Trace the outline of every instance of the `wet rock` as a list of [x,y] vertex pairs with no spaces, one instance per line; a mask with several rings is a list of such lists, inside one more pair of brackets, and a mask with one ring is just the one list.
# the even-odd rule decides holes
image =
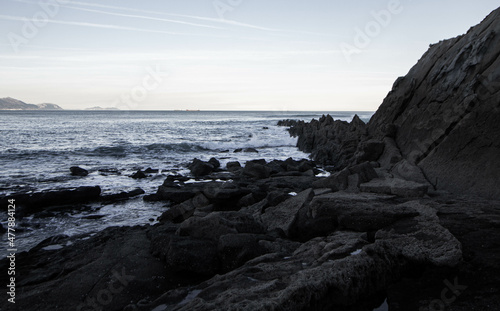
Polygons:
[[214,167],[212,168],[216,169],[220,168],[220,162],[215,158],[213,157],[209,159],[208,163],[209,163]]
[[124,200],[140,195],[144,194],[145,192],[143,189],[139,188],[135,188],[135,189],[128,191],[122,191],[118,193],[110,194],[101,196],[101,201],[106,202],[114,202]]
[[151,174],[155,174],[159,173],[159,169],[153,169],[149,167],[143,171],[145,172],[143,173]]
[[[23,194],[11,195],[7,198],[16,200],[16,204],[19,208],[20,214],[27,215],[39,212],[44,208],[49,207],[81,204],[100,200],[101,188],[98,186],[93,187],[87,186],[82,187],[66,189],[51,190],[28,194]],[[68,206],[69,210],[75,206]]]
[[192,175],[196,177],[200,177],[203,176],[208,175],[213,172],[215,168],[213,164],[208,162],[205,162],[195,158],[192,162],[192,163],[187,166],[190,170]]
[[234,153],[242,153],[240,152],[249,153],[259,153],[259,151],[257,149],[253,148],[239,148],[234,150]]
[[72,166],[74,167],[70,167],[71,175],[74,176],[86,176],[90,173],[88,171],[82,168],[77,166]]
[[[179,204],[192,198],[199,193],[202,192],[203,186],[196,184],[189,184],[181,186],[176,183],[174,187],[168,186],[163,185],[159,187],[156,194],[154,198],[161,201],[169,201],[175,204]],[[164,181],[168,184],[171,182]]]
[[237,171],[241,169],[241,164],[239,162],[235,161],[231,162],[228,162],[226,165],[226,169],[231,172],[233,172]]
[[247,162],[242,172],[243,174],[252,178],[258,179],[262,179],[270,177],[271,173],[271,169],[264,165],[249,161],[250,162]]
[[131,178],[136,179],[142,179],[147,178],[147,176],[143,171],[139,169],[137,172],[130,176]]
[[121,173],[118,169],[114,168],[103,168],[98,170],[99,174],[104,176],[115,175],[121,175]]

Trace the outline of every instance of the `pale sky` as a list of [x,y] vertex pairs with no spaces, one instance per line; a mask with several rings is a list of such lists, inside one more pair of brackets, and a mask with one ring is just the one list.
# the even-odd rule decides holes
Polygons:
[[477,24],[499,5],[497,0],[369,0],[347,1],[322,0],[120,0],[1,0],[0,8],[0,97],[11,97],[30,103],[55,103],[66,109],[81,109],[95,106],[142,110],[198,109],[205,110],[306,110],[325,111],[346,110],[375,111],[391,88],[396,78],[406,74],[428,48],[430,44],[465,33],[470,27]]

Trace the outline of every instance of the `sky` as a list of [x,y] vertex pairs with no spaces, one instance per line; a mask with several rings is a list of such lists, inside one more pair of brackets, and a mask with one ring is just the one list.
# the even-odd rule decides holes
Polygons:
[[367,0],[347,1],[325,0],[181,0],[2,0],[0,4],[0,97],[12,97],[28,103],[55,103],[66,109],[83,109],[96,106],[132,110],[171,110],[198,109],[202,110],[347,111],[375,111],[388,93],[397,77],[404,76],[433,43],[463,34],[499,6],[498,0]]

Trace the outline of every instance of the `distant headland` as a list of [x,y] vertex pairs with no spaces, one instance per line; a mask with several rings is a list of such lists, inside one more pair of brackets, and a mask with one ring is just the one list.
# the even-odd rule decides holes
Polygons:
[[64,109],[55,104],[48,103],[36,104],[31,104],[9,97],[5,97],[7,98],[0,98],[0,110],[62,110]]

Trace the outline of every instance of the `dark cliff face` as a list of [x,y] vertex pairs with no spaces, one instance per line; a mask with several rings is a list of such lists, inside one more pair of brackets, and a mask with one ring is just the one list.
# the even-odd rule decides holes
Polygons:
[[376,138],[383,138],[386,125],[395,124],[396,130],[395,140],[404,158],[420,167],[427,178],[437,189],[443,189],[455,192],[466,192],[489,197],[500,197],[500,114],[500,9],[496,9],[480,24],[470,29],[466,35],[441,42],[432,46],[406,76],[397,80],[392,89],[368,124],[368,132]]

